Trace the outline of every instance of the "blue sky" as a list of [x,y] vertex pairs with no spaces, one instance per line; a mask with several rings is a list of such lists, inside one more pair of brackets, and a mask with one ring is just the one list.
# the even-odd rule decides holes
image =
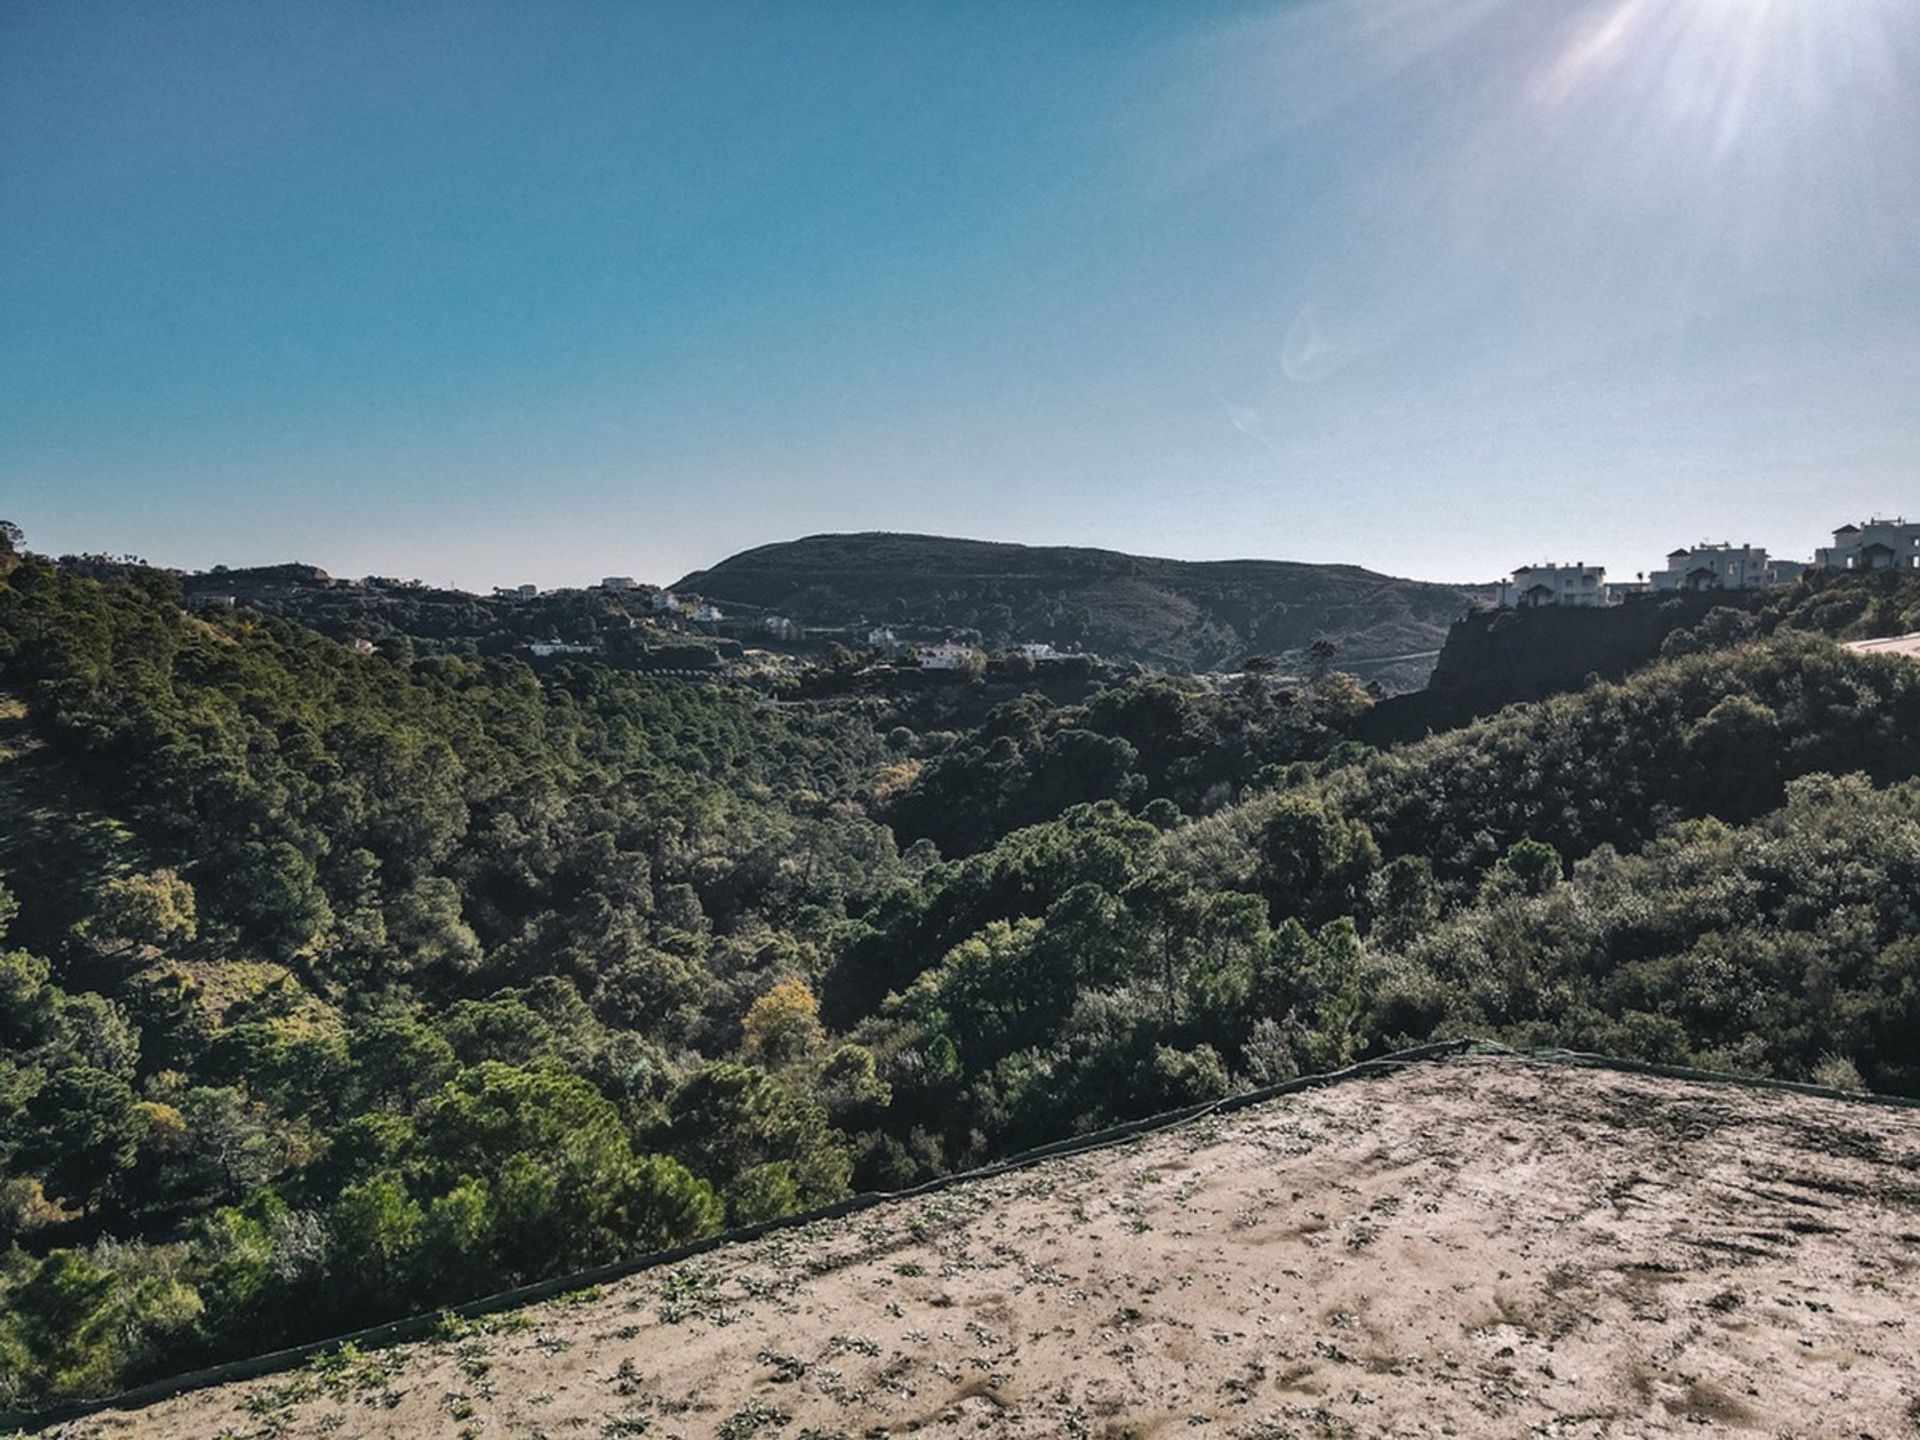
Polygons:
[[11,2],[0,8],[0,507],[40,550],[124,550],[185,567],[305,558],[341,574],[396,573],[467,585],[672,577],[745,546],[817,531],[883,527],[1180,555],[1347,561],[1430,579],[1482,579],[1528,559],[1588,559],[1630,575],[1682,541],[1722,537],[1804,555],[1843,519],[1920,506],[1920,6],[1909,0],[1304,0],[1283,4],[981,3],[178,3]]

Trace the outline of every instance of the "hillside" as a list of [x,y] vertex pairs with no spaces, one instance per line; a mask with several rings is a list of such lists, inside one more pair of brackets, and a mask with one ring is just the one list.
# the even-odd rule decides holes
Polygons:
[[862,706],[799,706],[622,672],[384,647],[369,655],[249,606],[182,609],[176,577],[131,565],[96,580],[22,554],[0,584],[0,1280],[0,1410],[28,1410],[415,1314],[867,1191],[894,1191],[1037,1145],[1451,1034],[1917,1094],[1920,967],[1912,900],[1920,841],[1920,668],[1795,635],[1665,660],[1615,684],[1516,708],[1436,739],[1373,753],[1342,739],[1368,701],[1348,675],[1296,687],[1257,673],[1224,688],[1135,677],[1068,704],[1028,695],[951,732]]
[[1314,1435],[1825,1433],[1844,1415],[1847,1434],[1906,1434],[1920,1410],[1920,1366],[1907,1329],[1920,1294],[1920,1115],[1840,1101],[1509,1060],[1467,1059],[1416,1066],[1383,1080],[1354,1082],[723,1250],[415,1344],[80,1421],[59,1433],[80,1437],[547,1435],[849,1436],[882,1434],[1136,1437],[1189,1431],[1236,1437]]
[[1549,607],[1475,611],[1453,623],[1425,690],[1391,697],[1355,728],[1359,738],[1380,745],[1457,727],[1509,705],[1582,690],[1597,677],[1616,682],[1669,653],[1684,654],[1761,634],[1770,596],[1765,592],[1715,592],[1651,598],[1604,608]]
[[1074,547],[1040,547],[878,532],[814,536],[746,551],[683,578],[675,588],[784,613],[810,623],[891,622],[977,629],[989,645],[1033,639],[1176,671],[1234,668],[1249,653],[1275,656],[1285,668],[1305,666],[1305,648],[1323,638],[1339,647],[1339,665],[1396,690],[1423,685],[1450,625],[1480,594],[1474,588],[1405,581],[1355,567],[1256,560],[1188,562]]

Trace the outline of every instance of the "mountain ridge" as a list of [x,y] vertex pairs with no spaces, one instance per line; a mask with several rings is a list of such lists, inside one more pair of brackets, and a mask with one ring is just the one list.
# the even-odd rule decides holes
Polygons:
[[754,547],[682,577],[675,585],[717,600],[785,612],[802,621],[931,624],[978,631],[988,645],[1039,640],[1169,670],[1201,671],[1235,667],[1250,653],[1305,664],[1309,645],[1328,639],[1346,665],[1399,690],[1423,685],[1451,622],[1487,594],[1484,587],[1407,580],[1353,565],[1264,559],[1182,560],[1087,547],[1043,546],[888,531],[822,533]]

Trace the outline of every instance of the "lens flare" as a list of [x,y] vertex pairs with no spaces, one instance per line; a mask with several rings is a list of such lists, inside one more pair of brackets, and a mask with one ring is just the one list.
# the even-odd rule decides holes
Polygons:
[[1920,267],[1920,2],[1898,0],[1321,0],[1276,10],[1221,34],[1203,62],[1213,87],[1213,135],[1194,147],[1205,170],[1342,150],[1353,162],[1315,192],[1312,215],[1288,232],[1279,300],[1291,311],[1314,305],[1318,329],[1377,346],[1450,312],[1495,310],[1581,349],[1626,330],[1642,334],[1783,295],[1814,303],[1842,288],[1912,286]]

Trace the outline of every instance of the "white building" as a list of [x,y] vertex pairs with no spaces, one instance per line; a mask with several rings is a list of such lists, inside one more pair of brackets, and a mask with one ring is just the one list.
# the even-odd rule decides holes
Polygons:
[[637,582],[632,576],[608,576],[601,581],[600,589],[610,592],[622,592],[631,591],[637,588]]
[[1746,544],[1736,547],[1727,542],[1702,544],[1676,549],[1667,556],[1667,568],[1653,572],[1651,578],[1654,588],[1661,593],[1764,589],[1773,584],[1771,563],[1765,548]]
[[712,603],[703,601],[695,607],[692,617],[696,622],[709,623],[719,622],[725,618],[722,611]]
[[662,589],[653,594],[650,601],[651,609],[655,612],[670,612],[679,610],[681,602],[678,597],[673,591]]
[[1501,608],[1534,608],[1544,606],[1600,607],[1606,603],[1604,583],[1605,567],[1576,563],[1568,565],[1553,563],[1519,567],[1500,588],[1498,602]]
[[1920,524],[1911,524],[1903,518],[1872,518],[1863,525],[1847,524],[1833,532],[1833,546],[1817,550],[1814,563],[1819,568],[1842,570],[1920,569]]
[[884,648],[892,647],[897,643],[895,633],[891,628],[883,627],[874,627],[867,632],[866,641],[869,646]]
[[372,656],[376,650],[374,643],[366,637],[356,637],[349,642],[349,648],[356,654],[363,656]]
[[495,587],[493,594],[498,598],[521,600],[529,600],[537,597],[539,593],[538,586],[531,584],[523,584],[518,586],[508,587]]
[[1055,659],[1059,654],[1051,644],[1043,642],[1027,642],[1016,645],[1015,650],[1030,660],[1037,661]]
[[936,645],[920,647],[915,654],[921,669],[955,671],[966,669],[980,653],[975,647],[951,642],[944,642]]
[[778,615],[771,615],[763,618],[762,625],[767,633],[779,639],[793,639],[799,632],[800,627],[789,617]]
[[529,652],[537,658],[547,658],[557,655],[581,655],[598,653],[599,646],[592,644],[550,640],[531,642],[528,646]]

